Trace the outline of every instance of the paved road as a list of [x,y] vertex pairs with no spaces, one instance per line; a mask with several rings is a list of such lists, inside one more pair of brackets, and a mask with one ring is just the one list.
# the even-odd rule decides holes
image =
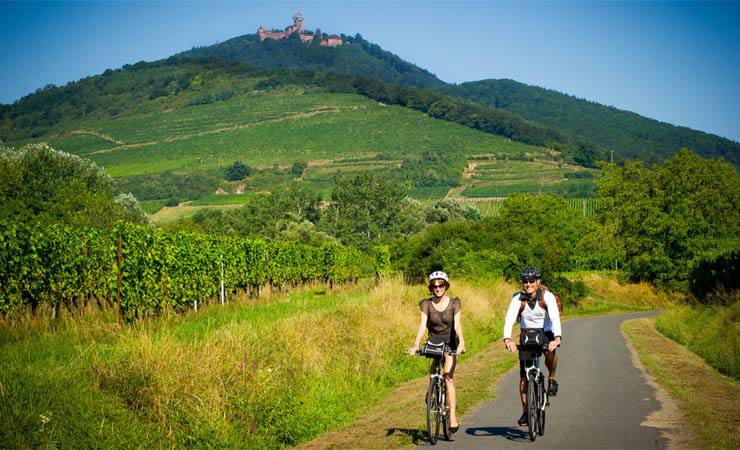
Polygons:
[[503,377],[495,391],[497,397],[462,419],[460,429],[453,437],[453,441],[440,440],[436,447],[443,448],[485,449],[496,448],[665,448],[668,442],[660,436],[661,429],[641,425],[649,414],[660,408],[653,389],[647,384],[639,369],[634,366],[630,352],[619,328],[622,321],[655,313],[632,314],[568,320],[563,323],[563,343],[558,351],[560,360],[557,375],[560,387],[558,396],[551,399],[544,436],[538,436],[535,442],[530,442],[525,428],[518,427],[516,421],[521,413],[521,404],[518,395],[518,368]]

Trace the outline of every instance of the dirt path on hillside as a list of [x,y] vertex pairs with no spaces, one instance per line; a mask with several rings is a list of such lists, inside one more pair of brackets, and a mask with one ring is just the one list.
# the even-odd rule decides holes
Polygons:
[[[344,429],[330,432],[297,447],[301,449],[339,449],[356,448],[379,449],[397,448],[426,443],[426,414],[423,400],[428,384],[428,376],[423,376],[401,385],[379,405]],[[502,344],[498,340],[469,358],[463,355],[455,373],[455,382],[458,394],[460,423],[464,424],[466,414],[475,409],[475,405],[494,396],[492,389],[504,373],[508,372],[517,360],[517,356],[505,350]]]

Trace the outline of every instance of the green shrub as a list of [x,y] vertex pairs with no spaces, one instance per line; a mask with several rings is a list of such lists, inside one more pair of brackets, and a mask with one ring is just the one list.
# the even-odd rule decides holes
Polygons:
[[542,283],[548,287],[552,292],[556,293],[560,296],[564,306],[575,308],[579,306],[580,301],[586,297],[589,293],[589,289],[584,282],[580,280],[572,281],[562,276],[555,275],[543,277]]
[[698,298],[707,298],[707,295],[716,290],[740,290],[740,248],[733,249],[707,255],[694,262],[690,274],[690,288],[692,293]]

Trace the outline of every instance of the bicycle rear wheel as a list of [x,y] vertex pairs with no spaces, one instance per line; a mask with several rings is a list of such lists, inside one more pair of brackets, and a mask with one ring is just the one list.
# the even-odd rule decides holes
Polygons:
[[446,387],[443,385],[441,389],[441,392],[439,404],[441,413],[441,418],[443,435],[446,440],[451,440],[450,423],[450,414],[449,407],[447,403],[446,394]]
[[535,376],[531,375],[527,381],[527,392],[526,397],[528,421],[528,431],[531,442],[535,440],[537,433],[536,429],[538,420],[537,413],[537,405],[536,380]]
[[427,427],[429,440],[432,445],[436,444],[439,432],[440,418],[439,411],[439,398],[438,385],[433,382],[430,385],[427,395]]
[[544,435],[545,430],[546,408],[546,393],[545,388],[544,377],[541,376],[538,385],[538,399],[537,403],[538,409],[538,433],[540,436]]

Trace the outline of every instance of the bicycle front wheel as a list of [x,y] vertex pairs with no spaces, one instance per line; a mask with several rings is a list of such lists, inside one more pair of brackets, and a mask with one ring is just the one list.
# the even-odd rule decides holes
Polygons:
[[440,407],[442,427],[443,435],[446,440],[451,440],[450,423],[450,412],[449,407],[447,403],[446,392],[446,387],[443,385],[441,388],[441,394],[439,403]]
[[538,418],[537,415],[537,406],[536,379],[534,374],[527,379],[527,391],[526,398],[528,421],[528,431],[531,442],[536,439],[537,432],[536,430]]
[[427,395],[427,427],[429,440],[432,445],[436,444],[439,432],[440,419],[439,396],[439,386],[435,383],[431,383]]

